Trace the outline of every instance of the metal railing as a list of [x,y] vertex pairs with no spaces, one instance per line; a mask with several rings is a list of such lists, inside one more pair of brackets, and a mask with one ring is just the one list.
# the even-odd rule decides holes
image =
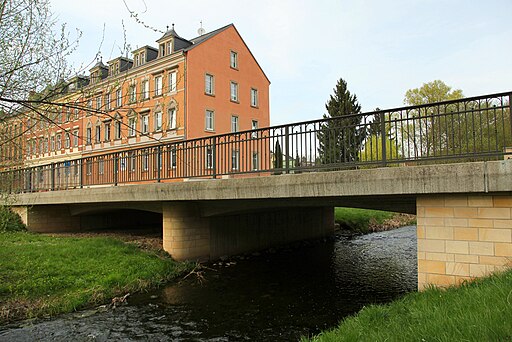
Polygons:
[[283,125],[208,137],[167,143],[158,145],[105,154],[90,156],[72,160],[27,168],[5,171],[0,174],[0,183],[10,192],[26,192],[69,189],[101,185],[111,185],[178,180],[193,178],[215,178],[225,176],[266,176],[289,173],[434,163],[477,161],[503,159],[505,155],[512,153],[507,147],[512,147],[511,92],[507,92],[411,107],[405,107]]

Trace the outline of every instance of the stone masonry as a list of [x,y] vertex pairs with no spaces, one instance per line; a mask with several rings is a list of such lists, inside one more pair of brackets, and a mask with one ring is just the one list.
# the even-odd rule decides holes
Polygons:
[[504,270],[512,265],[512,195],[429,195],[417,197],[418,274],[418,290],[422,289],[429,284],[443,287],[460,284],[462,281],[487,275],[495,271]]

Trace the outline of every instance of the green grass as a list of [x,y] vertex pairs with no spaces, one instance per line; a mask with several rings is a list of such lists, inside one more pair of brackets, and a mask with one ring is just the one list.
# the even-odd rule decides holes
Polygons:
[[355,232],[367,233],[369,230],[370,223],[381,224],[386,220],[392,219],[395,214],[396,213],[383,211],[351,208],[336,207],[335,210],[335,222],[339,223],[342,227],[347,228]]
[[185,263],[177,263],[170,258],[154,253],[143,251],[136,247],[111,238],[85,238],[53,237],[24,232],[0,233],[0,322],[9,320],[68,312],[84,307],[107,302],[111,298],[130,292],[139,291],[172,279],[191,266]]
[[341,322],[338,328],[323,333],[311,340],[316,342],[333,341],[512,341],[512,269],[510,271],[467,283],[458,288],[450,288],[446,290],[434,289],[429,289],[423,292],[409,294],[401,299],[386,305],[366,307],[356,315],[348,318]]

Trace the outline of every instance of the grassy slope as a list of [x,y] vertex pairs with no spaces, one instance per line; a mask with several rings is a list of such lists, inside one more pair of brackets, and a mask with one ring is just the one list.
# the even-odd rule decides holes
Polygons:
[[386,220],[391,219],[395,214],[395,213],[383,211],[362,209],[350,208],[337,207],[335,210],[335,222],[339,223],[341,226],[357,232],[365,233],[369,231],[370,222],[373,222],[377,224],[382,224]]
[[345,319],[339,327],[315,337],[312,341],[512,341],[512,270],[505,273],[478,280],[473,283],[465,284],[459,288],[451,288],[447,290],[430,289],[419,293],[412,293],[399,300],[387,305],[379,306],[372,306],[365,308],[355,316]]
[[153,286],[170,279],[183,272],[188,265],[176,262],[169,258],[142,251],[136,247],[110,238],[77,238],[51,237],[28,233],[0,233],[0,321],[72,311],[88,305],[102,303],[115,296]]

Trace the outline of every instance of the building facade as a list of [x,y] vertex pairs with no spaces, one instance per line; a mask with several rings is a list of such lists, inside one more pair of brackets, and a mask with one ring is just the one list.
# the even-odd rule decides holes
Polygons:
[[[25,112],[17,117],[16,132],[23,126],[24,133],[22,141],[16,152],[9,149],[9,157],[15,153],[22,166],[34,166],[65,162],[70,168],[69,175],[80,166],[73,164],[76,159],[90,157],[91,164],[85,166],[85,174],[97,176],[108,173],[99,156],[126,151],[126,156],[115,162],[116,173],[129,168],[135,170],[135,163],[145,164],[141,170],[150,169],[150,164],[158,163],[158,167],[162,168],[162,156],[149,158],[144,150],[153,151],[155,147],[164,144],[269,126],[269,88],[270,82],[233,24],[188,40],[179,36],[173,27],[157,40],[158,48],[145,46],[132,51],[132,58],[118,57],[104,64],[100,59],[91,70],[89,76],[78,76],[68,81],[50,105],[41,108],[35,112]],[[178,153],[174,150],[174,155],[167,155],[166,163],[174,167],[180,162]],[[201,157],[208,168],[213,162],[208,153]],[[231,158],[240,158],[239,152],[231,152]],[[142,150],[136,156],[129,153],[134,150]]]

